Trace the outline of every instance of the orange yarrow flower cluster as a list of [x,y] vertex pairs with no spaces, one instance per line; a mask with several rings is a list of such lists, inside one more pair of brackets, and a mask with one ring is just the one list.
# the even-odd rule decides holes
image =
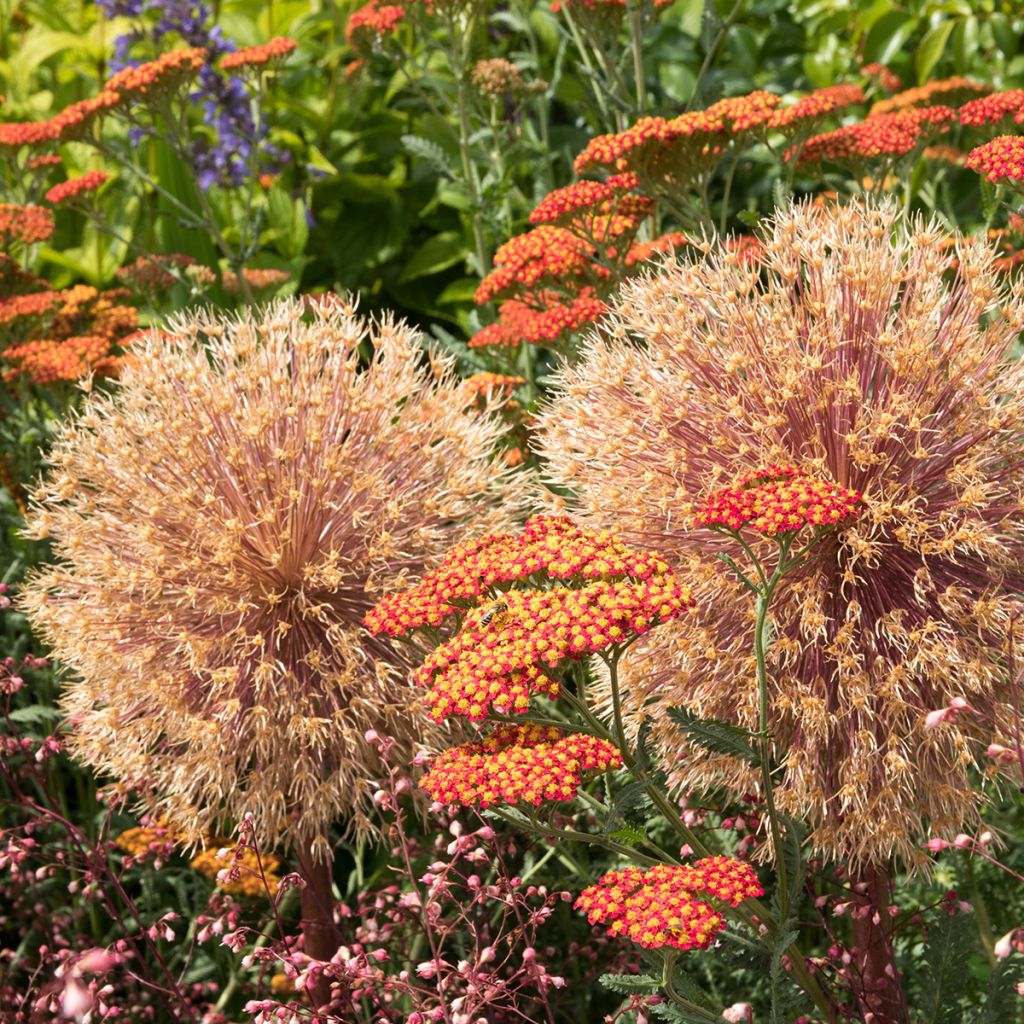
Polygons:
[[666,151],[684,145],[688,154],[690,146],[695,146],[693,154],[711,155],[729,142],[730,136],[738,136],[769,123],[774,109],[779,103],[779,96],[762,91],[757,91],[746,95],[724,99],[701,111],[688,112],[671,119],[656,116],[642,118],[624,131],[593,138],[573,162],[577,174],[597,168],[606,168],[619,171],[638,170],[652,158],[663,156]]
[[818,477],[812,476],[795,466],[783,464],[772,464],[742,476],[733,486],[717,489],[707,496],[694,517],[699,526],[737,531],[747,527],[770,537],[799,530],[806,526],[827,527],[845,524],[858,517],[862,500],[859,493]]
[[53,205],[57,205],[71,199],[77,198],[87,193],[93,192],[100,188],[109,178],[108,173],[98,170],[94,170],[55,185],[48,190],[45,196],[46,200]]
[[349,18],[345,30],[346,42],[354,46],[368,46],[394,31],[395,27],[406,15],[406,8],[398,5],[380,4],[373,0],[353,12]]
[[[914,151],[921,143],[935,133],[945,131],[957,115],[949,106],[934,106],[923,108],[911,108],[890,113],[875,114],[861,121],[811,138],[799,152],[798,162],[801,166],[822,161],[845,162],[873,158],[879,156],[902,156]],[[787,158],[794,154],[790,151]]]
[[185,48],[164,53],[154,60],[135,66],[129,66],[118,72],[105,83],[103,93],[117,98],[117,103],[122,105],[160,93],[173,91],[194,78],[206,62],[208,51],[201,48]]
[[592,288],[584,287],[578,295],[564,302],[554,291],[541,291],[533,299],[544,306],[539,309],[519,299],[509,299],[499,306],[497,321],[484,327],[468,340],[469,348],[496,347],[514,347],[522,344],[553,345],[563,340],[569,333],[596,322],[607,310],[607,304],[597,297]]
[[875,102],[870,111],[871,115],[885,114],[901,110],[941,105],[956,106],[973,96],[991,91],[991,86],[961,77],[952,78],[927,82],[921,86],[902,91],[886,99]]
[[0,203],[0,244],[7,246],[16,242],[31,244],[45,240],[52,235],[54,228],[53,214],[46,208],[34,205],[24,205]]
[[994,183],[1004,182],[1015,184],[1024,180],[1024,136],[999,136],[972,150],[968,154],[964,164],[966,168],[977,171],[986,181]]
[[584,734],[566,734],[554,727],[528,725],[500,727],[482,741],[458,746],[444,751],[420,781],[420,786],[438,803],[484,808],[497,804],[527,803],[537,806],[544,802],[572,800],[587,773],[608,771],[622,766],[621,756],[613,744],[606,740]]
[[482,304],[520,287],[531,287],[551,278],[558,280],[579,276],[590,269],[595,247],[564,227],[542,224],[523,234],[514,236],[498,248],[493,260],[495,268],[482,281],[474,297],[476,304]]
[[747,899],[763,895],[763,889],[750,865],[728,857],[717,856],[702,859],[690,865],[658,865],[649,869],[632,867],[607,873],[596,884],[585,889],[576,901],[575,907],[586,912],[590,924],[606,924],[611,935],[624,935],[646,949],[669,948],[684,950],[709,947],[725,925],[724,917],[707,902],[697,898],[696,893],[706,894],[734,907]]
[[120,97],[115,93],[101,92],[98,96],[89,98],[70,105],[52,118],[38,122],[16,122],[0,123],[0,147],[15,149],[22,147],[71,141],[82,137],[97,118],[120,102]]
[[583,180],[555,190],[548,194],[531,213],[529,219],[531,224],[562,224],[573,219],[580,211],[591,210],[609,211],[617,200],[639,187],[639,180],[635,174],[625,173],[612,176],[603,181]]
[[854,84],[840,84],[819,89],[799,99],[793,104],[773,111],[767,122],[769,129],[782,130],[807,123],[849,106],[864,103],[865,97],[861,86]]
[[286,37],[276,37],[263,44],[244,48],[225,55],[220,62],[222,70],[235,70],[243,68],[263,66],[275,60],[283,58],[295,50],[297,46],[296,40]]

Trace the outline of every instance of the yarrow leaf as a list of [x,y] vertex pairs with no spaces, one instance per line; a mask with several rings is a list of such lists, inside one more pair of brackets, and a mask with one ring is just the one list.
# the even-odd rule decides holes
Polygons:
[[453,168],[451,159],[443,148],[437,143],[432,140],[417,135],[407,134],[400,137],[403,146],[410,154],[423,160],[435,168],[438,172],[449,177],[453,177]]
[[926,983],[923,988],[922,1024],[956,1024],[963,1020],[961,1001],[963,994],[963,967],[969,956],[975,951],[973,913],[943,914],[931,925],[924,953],[926,972]]
[[618,975],[607,972],[600,977],[600,983],[606,988],[619,994],[630,995],[638,993],[653,994],[660,988],[661,982],[659,978],[647,975]]
[[992,971],[984,1004],[972,1020],[972,1024],[1000,1024],[1012,1020],[1020,1004],[1020,997],[1017,992],[1016,985],[1024,980],[1024,957],[1017,955],[1000,960]]
[[760,756],[751,745],[749,733],[727,722],[717,719],[702,719],[687,708],[673,708],[668,711],[670,717],[687,735],[693,742],[711,752],[730,755],[753,765],[760,764]]

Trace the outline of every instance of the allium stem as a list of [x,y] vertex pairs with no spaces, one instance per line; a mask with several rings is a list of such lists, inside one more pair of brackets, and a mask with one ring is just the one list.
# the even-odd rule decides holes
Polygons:
[[907,1024],[909,1015],[901,978],[895,964],[891,939],[891,918],[889,912],[892,890],[892,879],[884,865],[872,865],[861,869],[858,890],[863,891],[869,912],[853,919],[854,942],[865,1004],[871,1008],[876,1024]]
[[[343,939],[333,917],[332,859],[320,860],[313,855],[313,842],[307,841],[297,842],[295,851],[301,874],[306,883],[301,893],[301,909],[304,949],[307,955],[316,960],[329,961],[337,951]],[[317,1008],[330,1002],[331,992],[328,979],[320,977],[310,991]]]

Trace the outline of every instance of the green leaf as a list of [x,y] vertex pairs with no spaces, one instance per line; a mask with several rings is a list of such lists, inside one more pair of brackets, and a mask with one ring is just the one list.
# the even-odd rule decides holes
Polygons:
[[685,0],[681,7],[679,27],[681,31],[693,38],[699,37],[704,14],[705,0]]
[[872,26],[866,37],[864,45],[864,62],[879,62],[886,65],[898,54],[917,27],[917,20],[898,10],[893,10],[879,18]]
[[928,940],[924,949],[925,979],[923,990],[921,1024],[959,1024],[963,1019],[962,1005],[964,964],[975,949],[975,928],[972,913],[941,914],[930,928]]
[[468,250],[462,232],[448,231],[432,236],[417,249],[406,263],[398,279],[398,284],[439,272],[465,259]]
[[661,985],[661,979],[647,975],[619,975],[607,973],[600,977],[600,983],[606,988],[619,994],[628,995],[639,993],[650,994],[657,992]]
[[972,15],[958,21],[954,29],[953,40],[954,67],[958,75],[964,75],[969,71],[978,48],[978,39],[979,29],[977,19]]
[[716,719],[701,719],[687,708],[671,708],[668,716],[681,727],[691,741],[711,752],[726,754],[755,765],[760,763],[760,756],[751,745],[749,733],[727,722]]
[[609,838],[621,844],[632,847],[639,845],[647,839],[647,835],[643,830],[631,825],[626,825],[615,830],[609,833]]
[[608,823],[609,827],[620,821],[625,821],[627,815],[637,807],[645,799],[647,788],[647,782],[635,780],[624,785],[616,792],[608,814]]
[[1013,28],[1007,16],[1001,13],[994,13],[988,18],[988,23],[997,46],[1006,57],[1013,57],[1019,52],[1019,35]]
[[952,21],[943,21],[927,32],[918,48],[915,59],[915,66],[919,84],[923,84],[929,77],[932,71],[941,58],[956,24]]
[[56,708],[50,705],[34,704],[29,706],[12,710],[9,714],[11,721],[21,724],[40,724],[45,721],[55,720],[58,716],[58,712]]

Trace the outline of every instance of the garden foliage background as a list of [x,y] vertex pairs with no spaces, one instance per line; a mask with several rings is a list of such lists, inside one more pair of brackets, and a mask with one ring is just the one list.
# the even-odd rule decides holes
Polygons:
[[[0,816],[0,1020],[265,1020],[309,1016],[309,1000],[294,987],[301,966],[298,882],[310,866],[287,849],[256,851],[246,832],[210,837],[206,855],[176,845],[174,832],[99,789],[104,781],[63,749],[68,724],[58,707],[62,669],[32,632],[17,599],[23,579],[52,559],[47,543],[24,534],[29,503],[54,437],[90,391],[111,387],[143,330],[204,304],[235,311],[296,294],[328,312],[398,315],[449,357],[481,406],[501,409],[493,473],[543,468],[534,436],[554,372],[649,257],[698,252],[718,232],[734,257],[755,259],[767,218],[794,198],[822,204],[858,196],[887,196],[905,214],[934,215],[938,231],[991,239],[1011,280],[1024,250],[1016,150],[998,167],[965,156],[998,134],[1017,135],[1024,106],[1024,16],[1014,2],[687,0],[658,4],[457,0],[364,5],[306,1],[0,0],[0,259],[0,687],[3,693],[3,799]],[[374,769],[384,841],[338,818],[328,834],[346,958],[342,1020],[647,1020],[659,1014],[678,1020],[820,1020],[821,1007],[777,994],[783,944],[769,961],[692,953],[690,991],[668,1007],[640,983],[595,984],[599,976],[640,970],[638,950],[589,926],[563,897],[618,863],[609,848],[566,840],[536,846],[495,818],[416,814],[401,760],[383,743]],[[985,816],[1006,843],[995,856],[974,835],[947,847],[930,867],[907,856],[896,865],[893,946],[915,1022],[1024,1020],[1017,992],[1024,899],[1019,796],[981,773],[975,782],[992,803]],[[807,912],[794,923],[816,971],[835,986],[846,1019],[896,1020],[863,989],[851,920],[861,895],[837,861],[811,857]],[[720,836],[717,851],[750,855],[761,843],[757,803],[731,803],[719,793],[686,810],[688,823]],[[91,107],[122,69],[189,46],[207,51],[140,82],[121,78],[122,99]],[[626,801],[614,809],[620,846],[656,827]],[[604,183],[619,173],[574,223],[575,194],[555,192],[584,176]],[[671,147],[659,133],[668,119],[703,110],[715,123],[689,122]],[[493,993],[455,964],[467,958],[479,968],[498,959]],[[295,43],[258,53],[232,69],[230,53],[281,38]],[[421,902],[439,887],[439,898],[425,927]],[[357,341],[358,358],[370,360],[373,336]],[[440,984],[439,959],[461,978]],[[585,809],[560,825],[592,824]],[[34,136],[19,124],[51,125]]]

